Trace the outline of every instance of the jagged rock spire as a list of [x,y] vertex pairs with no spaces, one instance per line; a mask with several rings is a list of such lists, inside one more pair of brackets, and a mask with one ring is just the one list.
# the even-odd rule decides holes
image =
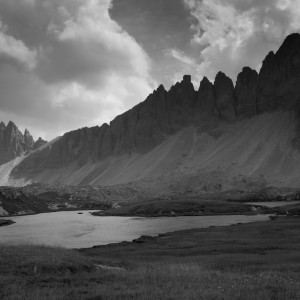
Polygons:
[[0,164],[6,163],[6,162],[10,161],[16,157],[20,156],[25,153],[32,151],[33,149],[37,149],[39,145],[43,145],[46,141],[39,140],[35,143],[33,138],[28,129],[25,129],[24,134],[21,132],[13,121],[9,121],[6,126],[4,122],[0,122]]
[[75,163],[81,165],[89,161],[95,161],[102,160],[109,156],[114,156],[134,153],[143,153],[149,151],[161,143],[168,135],[173,134],[185,127],[201,123],[205,128],[204,123],[211,120],[218,122],[234,122],[240,118],[278,109],[293,109],[300,101],[300,34],[293,34],[287,38],[276,53],[270,52],[264,61],[259,74],[246,66],[238,76],[235,88],[231,79],[222,72],[218,73],[213,84],[205,76],[196,92],[189,75],[185,75],[182,81],[177,83],[167,92],[162,85],[142,102],[111,122],[100,127],[86,128],[67,133],[63,137],[42,152],[33,154],[18,166],[18,172],[37,172],[37,169],[58,168]]

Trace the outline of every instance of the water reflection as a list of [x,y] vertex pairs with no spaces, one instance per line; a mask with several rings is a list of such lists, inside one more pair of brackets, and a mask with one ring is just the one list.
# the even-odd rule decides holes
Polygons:
[[300,201],[273,201],[271,202],[247,202],[246,204],[257,206],[264,206],[272,208],[275,207],[285,206],[297,204],[300,204]]
[[202,228],[212,226],[223,226],[238,223],[243,223],[268,220],[268,216],[264,215],[246,216],[242,215],[212,216],[202,216],[149,218],[127,217],[99,217],[93,216],[88,212],[81,213],[68,211],[70,212],[58,212],[35,215],[14,217],[10,218],[17,223],[9,226],[0,227],[0,244],[14,245],[23,244],[41,244],[53,246],[62,246],[68,248],[76,248],[91,247],[95,245],[100,245],[124,241],[130,241],[143,235],[156,235],[160,233],[197,228]]

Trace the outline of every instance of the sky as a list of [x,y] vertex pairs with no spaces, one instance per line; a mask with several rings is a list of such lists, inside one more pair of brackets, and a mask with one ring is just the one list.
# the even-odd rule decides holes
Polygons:
[[28,128],[36,140],[40,136],[48,140],[71,130],[108,123],[115,117],[142,101],[162,83],[167,89],[185,74],[191,74],[194,85],[197,89],[204,75],[213,81],[217,71],[223,71],[235,81],[238,74],[244,66],[249,66],[259,71],[262,61],[269,51],[276,51],[287,35],[300,30],[300,0],[91,0],[0,0],[0,120],[6,123],[10,120],[14,121],[21,130]]

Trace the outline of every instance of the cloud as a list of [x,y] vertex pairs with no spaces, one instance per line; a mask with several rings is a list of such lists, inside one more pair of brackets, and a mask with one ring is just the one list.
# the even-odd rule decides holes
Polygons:
[[[196,87],[204,75],[213,80],[217,71],[222,70],[234,79],[245,65],[258,69],[263,59],[270,50],[277,50],[287,34],[300,30],[300,0],[181,0],[167,5],[151,1],[129,0],[44,0],[0,0],[0,119],[6,122],[11,119],[24,128],[28,127],[33,133],[50,139],[63,132],[85,126],[101,125],[145,99],[157,85],[151,74],[155,74],[156,78],[168,84],[181,80],[183,74],[191,74]],[[120,18],[126,31],[110,17],[112,12]],[[118,10],[111,9],[114,2]],[[184,2],[187,11],[181,9]],[[132,33],[144,47],[133,38]],[[150,54],[155,61],[151,61]],[[147,48],[148,54],[143,47]]]
[[[153,90],[155,83],[150,76],[151,66],[151,61],[144,49],[126,32],[115,22],[110,17],[108,11],[111,6],[111,0],[49,0],[31,1],[1,0],[0,5],[0,19],[4,21],[0,28],[0,117],[6,121],[10,118],[22,127],[27,127],[33,132],[35,136],[40,135],[50,139],[63,132],[85,126],[100,125],[104,122],[108,122],[118,115],[144,99]],[[9,59],[1,60],[2,54],[27,67],[21,69]],[[22,13],[19,5],[23,5]]]
[[172,49],[165,49],[164,52],[165,56],[172,59],[172,64],[174,68],[172,73],[168,75],[168,79],[171,83],[173,85],[177,83],[178,82],[182,81],[183,76],[188,74],[193,76],[192,77],[192,81],[195,88],[198,88],[200,83],[198,80],[198,75],[196,71],[198,67],[198,63],[196,59],[184,53],[184,51],[174,48]]
[[63,80],[69,81],[75,79],[89,85],[100,85],[108,74],[117,70],[125,76],[131,75],[147,77],[150,69],[150,62],[147,54],[135,40],[131,37],[115,22],[109,17],[108,10],[111,4],[108,0],[101,1],[95,0],[88,0],[84,5],[80,6],[75,16],[69,14],[66,8],[60,5],[59,10],[60,13],[58,17],[62,19],[59,24],[63,23],[63,26],[61,26],[51,23],[48,29],[53,38],[52,47],[49,47],[45,56],[41,61],[39,70],[41,76],[50,83]]
[[10,59],[27,67],[31,69],[35,67],[36,63],[36,52],[29,49],[28,48],[22,41],[18,40],[11,36],[7,34],[6,33],[6,27],[2,24],[0,19],[0,60],[4,61],[2,60]]
[[298,0],[251,0],[247,1],[231,0],[222,1],[220,0],[213,1],[207,0],[184,0],[185,3],[196,23],[190,27],[195,32],[191,43],[193,47],[199,47],[201,63],[195,69],[198,78],[208,76],[212,81],[216,73],[220,70],[222,70],[234,79],[241,70],[243,66],[249,66],[258,69],[261,62],[268,52],[277,49],[283,41],[286,35],[299,30],[300,21],[300,5]]
[[193,65],[195,64],[195,60],[192,58],[186,55],[183,51],[176,49],[169,49],[165,50],[165,55],[172,57],[176,59],[184,64],[189,65]]

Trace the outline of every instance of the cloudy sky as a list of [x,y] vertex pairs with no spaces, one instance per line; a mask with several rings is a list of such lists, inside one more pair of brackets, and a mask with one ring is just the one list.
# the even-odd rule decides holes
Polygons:
[[41,136],[49,140],[67,131],[85,126],[101,125],[145,99],[148,94],[162,82],[167,89],[185,74],[191,74],[196,87],[205,74],[212,81],[216,73],[221,69],[235,81],[238,72],[246,65],[259,70],[261,61],[270,50],[277,50],[287,34],[300,31],[300,0],[121,0],[0,0],[0,120],[7,122],[12,119],[23,131],[27,127],[35,137]]

